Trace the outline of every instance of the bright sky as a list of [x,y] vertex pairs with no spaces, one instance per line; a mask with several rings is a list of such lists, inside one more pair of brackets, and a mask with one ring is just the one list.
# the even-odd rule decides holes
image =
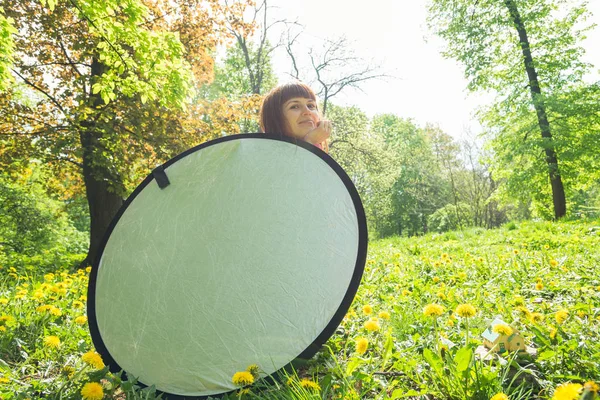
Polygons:
[[[350,90],[331,101],[339,105],[356,105],[370,116],[379,113],[392,113],[405,118],[411,118],[420,126],[427,122],[436,123],[447,133],[459,139],[468,128],[474,133],[479,133],[481,128],[472,115],[477,106],[490,99],[489,95],[474,95],[467,92],[462,67],[453,60],[444,59],[440,53],[442,42],[428,32],[426,25],[426,1],[406,0],[371,0],[367,1],[345,0],[304,0],[300,2],[279,0],[271,2],[280,8],[276,12],[290,20],[296,19],[306,27],[305,32],[309,38],[316,40],[344,35],[353,42],[357,53],[367,59],[373,59],[380,63],[386,72],[395,77],[384,81],[373,81],[363,86],[364,92]],[[600,68],[600,26],[587,36],[584,46],[587,50],[586,60],[594,65],[596,69]],[[274,60],[275,69],[281,81],[289,80],[289,60],[283,51]],[[600,25],[600,0],[591,0],[589,8],[593,13],[592,22]]]

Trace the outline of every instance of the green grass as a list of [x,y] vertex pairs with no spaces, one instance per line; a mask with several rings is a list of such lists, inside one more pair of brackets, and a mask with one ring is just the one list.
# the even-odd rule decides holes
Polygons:
[[[350,310],[337,332],[307,365],[282,377],[281,382],[269,385],[259,380],[246,391],[229,397],[247,399],[488,399],[502,392],[512,399],[542,398],[572,399],[561,390],[580,386],[567,386],[555,393],[556,388],[565,384],[588,385],[579,391],[583,399],[595,398],[594,383],[600,380],[600,221],[583,223],[567,222],[562,223],[530,222],[513,224],[497,230],[474,229],[412,238],[392,238],[370,243],[368,260],[360,289]],[[0,282],[0,390],[2,399],[80,399],[84,384],[97,381],[103,386],[104,398],[155,398],[152,388],[142,392],[132,382],[124,383],[114,376],[83,361],[82,355],[93,350],[86,325],[83,320],[87,275],[84,271],[72,273],[58,269],[54,275],[38,276],[2,266]],[[481,335],[496,315],[520,332],[536,355],[505,353],[482,359],[475,350],[483,343]],[[469,303],[477,310],[474,316],[465,319],[455,314],[456,306]],[[431,303],[444,307],[439,317],[424,315],[423,308]],[[359,339],[367,345],[366,351],[358,353],[356,344]],[[53,335],[61,341],[57,348],[52,346]]]

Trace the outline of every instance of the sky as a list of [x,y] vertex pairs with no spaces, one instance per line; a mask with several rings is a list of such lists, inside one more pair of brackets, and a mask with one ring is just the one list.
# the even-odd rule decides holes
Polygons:
[[[392,113],[404,118],[412,118],[416,124],[421,126],[428,122],[437,124],[447,133],[458,139],[462,138],[470,132],[469,136],[476,135],[482,131],[473,114],[477,107],[490,101],[493,97],[489,94],[470,94],[467,90],[462,66],[453,60],[442,58],[443,42],[428,31],[426,24],[426,0],[371,0],[367,1],[345,0],[304,0],[300,2],[285,0],[276,0],[271,2],[277,8],[272,11],[273,18],[284,17],[289,20],[296,20],[304,26],[307,40],[320,41],[345,35],[352,43],[357,54],[380,65],[385,72],[394,77],[381,80],[368,82],[362,86],[363,91],[349,90],[332,100],[336,105],[356,105],[370,116],[380,113]],[[586,60],[596,66],[595,80],[600,79],[597,71],[600,67],[600,27],[596,27],[583,44],[587,51]],[[274,67],[280,81],[289,80],[290,63],[284,52],[280,50],[273,59]],[[600,25],[600,0],[590,0],[589,8],[593,14],[590,22]],[[279,38],[274,33],[273,42]]]

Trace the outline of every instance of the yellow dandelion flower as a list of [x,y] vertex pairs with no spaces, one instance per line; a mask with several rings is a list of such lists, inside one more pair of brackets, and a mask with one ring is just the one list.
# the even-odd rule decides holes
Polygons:
[[1,305],[5,305],[8,304],[8,299],[6,298],[0,298],[0,303]]
[[243,388],[238,391],[238,394],[241,396],[246,395],[250,393],[250,389],[248,388]]
[[549,333],[549,335],[551,339],[555,339],[557,333],[557,329],[553,327],[552,327]]
[[95,382],[87,382],[83,387],[81,391],[82,398],[85,400],[102,400],[104,396],[103,388],[99,383]]
[[535,286],[536,290],[543,290],[544,286],[542,282],[537,282]]
[[476,311],[475,307],[470,304],[462,304],[456,307],[455,313],[459,316],[465,318],[473,317],[476,313]]
[[84,305],[81,301],[75,300],[77,301],[73,301],[72,306],[75,309],[80,309],[84,307]]
[[582,319],[586,317],[587,314],[582,310],[579,310],[577,313],[578,317]]
[[551,261],[549,262],[552,267],[556,267],[558,265],[558,261],[554,259],[551,259],[553,260],[549,260]]
[[567,383],[561,385],[557,387],[551,400],[575,400],[579,398],[579,394],[583,388],[581,384]]
[[391,316],[389,312],[385,311],[381,311],[380,313],[379,311],[378,317],[385,320],[389,320]]
[[564,310],[559,310],[555,315],[555,319],[558,324],[562,324],[565,322],[569,315],[568,311]]
[[506,394],[502,393],[497,393],[493,397],[492,396],[490,400],[509,400],[509,398]]
[[450,256],[446,253],[443,253],[441,256],[442,259],[448,258]]
[[510,325],[500,323],[495,325],[492,327],[493,332],[497,333],[501,335],[509,336],[513,334],[513,330]]
[[250,385],[255,382],[254,381],[254,377],[250,372],[246,371],[241,371],[235,373],[232,378],[232,381],[235,385],[240,386],[245,386]]
[[525,317],[530,318],[531,314],[531,313],[527,308],[523,306],[519,306],[518,308],[517,306],[515,310],[518,311],[521,315]]
[[74,367],[67,365],[62,368],[61,373],[66,376],[70,378],[74,375],[76,371]]
[[0,317],[0,324],[2,324],[11,325],[15,320],[16,319],[12,316],[8,315],[3,315],[1,316]]
[[518,249],[514,249],[513,252],[516,256],[517,255],[519,254],[519,250]]
[[82,355],[82,361],[98,370],[104,368],[104,364],[102,359],[101,356],[97,353],[93,351],[90,351]]
[[256,364],[250,364],[246,369],[247,372],[251,373],[254,378],[257,379],[259,376],[260,367]]
[[536,323],[542,322],[544,319],[544,318],[543,314],[536,312],[535,313],[531,313],[529,317],[530,321]]
[[6,327],[4,326],[0,326],[0,332],[6,332]]
[[380,326],[377,320],[372,319],[370,320],[365,322],[364,327],[366,330],[371,331],[378,331],[380,328]]
[[4,377],[0,377],[0,383],[5,384],[9,383],[11,381],[8,378]]
[[302,387],[306,389],[309,389],[317,391],[319,391],[322,389],[321,388],[318,383],[315,382],[306,378],[305,378],[300,381],[301,388]]
[[408,290],[404,289],[402,292],[402,296],[408,296],[411,292]]
[[436,276],[434,278],[433,276],[433,281],[434,283],[438,283],[440,280],[440,278]]
[[442,315],[445,311],[444,307],[438,304],[429,304],[424,307],[423,312],[425,316],[437,318],[437,317]]
[[446,294],[442,291],[438,291],[440,292],[437,292],[436,296],[441,300],[446,300]]
[[49,347],[53,348],[57,348],[59,347],[61,343],[60,339],[56,336],[46,336],[43,340],[44,344]]
[[74,319],[74,322],[79,325],[84,325],[87,321],[88,320],[87,316],[79,316]]
[[44,280],[47,281],[52,281],[55,277],[56,276],[52,273],[49,273],[44,275]]
[[361,355],[365,353],[367,349],[369,344],[368,339],[361,337],[360,337],[356,339],[356,352]]
[[593,381],[589,381],[584,384],[584,390],[595,393],[597,393],[600,389],[599,385],[597,384]]
[[9,271],[14,273],[18,272],[15,270],[17,269],[13,267],[9,267]]
[[373,310],[372,306],[368,305],[369,304],[363,306],[362,310],[365,315],[370,315],[373,311]]
[[458,277],[462,280],[466,279],[467,275],[465,272],[460,272],[458,275]]
[[62,315],[62,311],[58,308],[54,306],[50,306],[50,308],[49,310],[52,315],[57,317]]
[[479,262],[483,262],[485,260],[481,257],[479,257],[478,260]]

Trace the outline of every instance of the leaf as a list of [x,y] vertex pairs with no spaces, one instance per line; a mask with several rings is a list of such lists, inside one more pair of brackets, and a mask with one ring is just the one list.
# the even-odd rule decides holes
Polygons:
[[468,369],[471,363],[473,356],[473,351],[470,346],[466,346],[458,350],[454,358],[454,362],[456,363],[456,368],[458,372],[463,372]]
[[360,359],[355,357],[351,359],[346,368],[346,375],[348,376],[352,375],[352,374],[360,364],[361,362],[361,360]]
[[393,391],[393,392],[390,400],[398,399],[413,396],[418,396],[422,393],[417,392],[416,390],[412,389],[406,392],[405,392],[401,389],[397,389]]
[[429,349],[425,348],[423,351],[423,356],[425,360],[433,369],[439,373],[442,371],[443,366],[442,359],[436,354]]

